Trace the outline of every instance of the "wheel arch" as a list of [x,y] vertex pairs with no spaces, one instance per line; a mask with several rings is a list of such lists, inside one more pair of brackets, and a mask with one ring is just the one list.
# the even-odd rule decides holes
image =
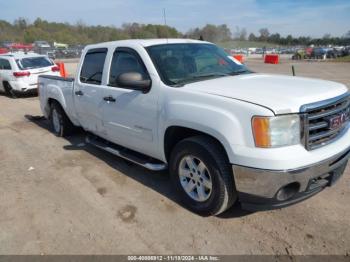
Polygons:
[[223,143],[221,139],[218,139],[216,135],[201,131],[200,130],[178,125],[172,125],[174,126],[170,126],[165,130],[164,137],[163,145],[164,155],[167,162],[169,161],[171,152],[177,143],[178,143],[184,139],[195,136],[205,136],[210,138],[217,142],[217,143],[221,148],[227,157],[228,160],[229,158],[229,154],[228,149],[229,151],[227,144]]
[[5,86],[7,85],[11,87],[11,85],[8,80],[4,80],[1,82],[3,90],[5,91]]
[[[57,99],[50,97],[49,97],[47,101],[47,107],[49,111],[50,109],[51,111],[51,105],[54,103],[58,104],[62,109],[67,118],[73,123],[66,111],[64,107]],[[49,117],[51,117],[50,113],[50,110],[49,113]]]

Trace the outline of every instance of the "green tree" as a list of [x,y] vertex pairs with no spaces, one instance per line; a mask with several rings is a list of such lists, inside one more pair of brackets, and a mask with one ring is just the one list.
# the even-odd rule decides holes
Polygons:
[[253,34],[255,33],[250,33],[248,37],[248,40],[251,41],[257,41],[257,37]]
[[268,29],[267,28],[263,28],[259,30],[260,36],[261,37],[259,37],[261,41],[267,41],[269,37],[270,34]]

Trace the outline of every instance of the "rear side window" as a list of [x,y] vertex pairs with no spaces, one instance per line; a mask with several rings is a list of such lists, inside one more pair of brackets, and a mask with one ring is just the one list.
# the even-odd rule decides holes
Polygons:
[[107,54],[107,50],[106,48],[102,48],[100,49],[95,49],[89,50],[85,57],[82,67],[80,75],[80,80],[82,83],[86,83],[91,84],[100,85],[102,81],[103,70],[106,56]]
[[4,59],[0,59],[0,70],[11,70],[11,66],[8,60]]
[[47,57],[31,57],[27,58],[17,59],[16,62],[20,70],[23,70],[40,68],[53,66],[55,64]]

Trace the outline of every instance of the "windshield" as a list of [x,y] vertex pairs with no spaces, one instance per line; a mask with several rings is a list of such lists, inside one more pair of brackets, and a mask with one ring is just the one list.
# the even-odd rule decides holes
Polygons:
[[49,58],[45,57],[29,57],[31,58],[27,58],[17,59],[16,62],[20,70],[24,70],[38,68],[48,67],[54,65],[52,61]]
[[168,44],[152,46],[146,48],[164,83],[171,86],[181,86],[187,83],[199,81],[213,78],[241,74],[250,72],[244,65],[236,63],[234,61],[224,50],[212,44]]

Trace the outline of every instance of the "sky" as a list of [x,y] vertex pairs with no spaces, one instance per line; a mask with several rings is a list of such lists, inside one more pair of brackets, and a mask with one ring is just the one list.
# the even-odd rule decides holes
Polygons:
[[32,22],[38,17],[53,22],[64,22],[75,23],[80,20],[89,25],[109,25],[120,26],[124,23],[136,22],[141,23],[164,24],[163,13],[163,7],[166,11],[167,25],[172,26],[184,33],[191,28],[201,27],[207,24],[227,24],[234,34],[237,27],[246,29],[250,32],[257,33],[260,28],[268,28],[271,33],[278,32],[282,35],[321,37],[329,33],[333,36],[341,36],[350,30],[350,0],[227,0],[117,0],[0,0],[0,19],[12,22],[19,17],[27,18]]

